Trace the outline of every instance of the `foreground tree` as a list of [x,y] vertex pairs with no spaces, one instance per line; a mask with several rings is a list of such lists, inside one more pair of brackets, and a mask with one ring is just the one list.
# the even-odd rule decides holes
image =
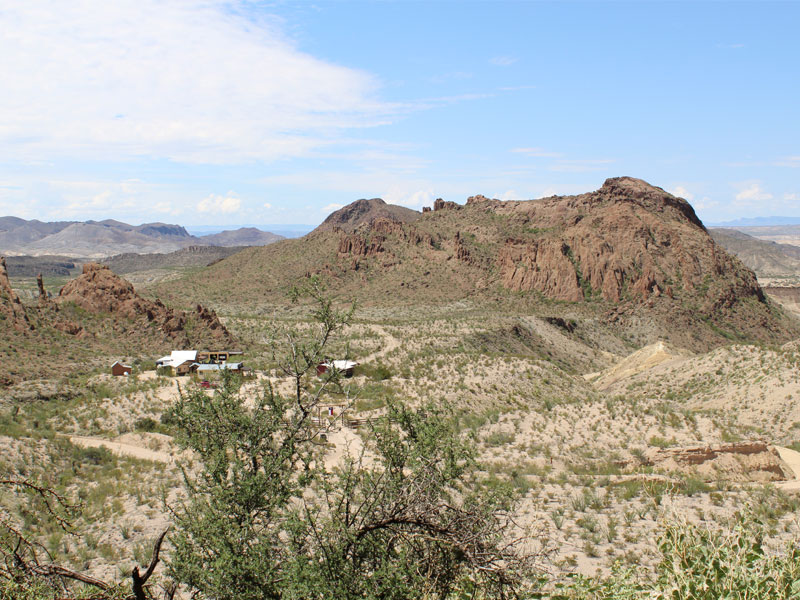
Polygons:
[[457,589],[481,588],[484,594],[505,597],[519,583],[525,564],[505,541],[509,523],[503,511],[509,498],[499,493],[471,494],[475,464],[470,446],[457,435],[452,417],[429,406],[424,412],[393,404],[385,417],[371,428],[362,453],[347,457],[340,467],[328,472],[324,466],[320,436],[325,430],[311,418],[324,392],[343,392],[336,370],[321,380],[311,377],[333,336],[348,323],[353,310],[337,311],[313,282],[304,292],[313,301],[316,330],[312,338],[285,337],[279,369],[293,380],[293,395],[284,396],[268,385],[253,399],[242,394],[235,378],[226,376],[223,386],[211,396],[199,390],[184,394],[171,413],[181,443],[199,458],[198,468],[184,467],[186,499],[172,508],[176,530],[170,568],[175,578],[207,598],[257,600],[275,598],[401,598],[446,597]]
[[[150,600],[153,595],[148,583],[159,561],[160,550],[167,530],[156,539],[150,564],[143,574],[137,566],[132,569],[130,586],[120,582],[109,583],[55,562],[51,554],[43,544],[18,525],[6,509],[0,507],[0,600],[42,600],[52,598],[91,598],[95,600]],[[77,535],[72,521],[80,510],[80,506],[46,485],[22,478],[0,478],[0,490],[16,490],[34,500],[42,517],[52,519],[66,534]],[[166,587],[162,598],[169,600],[173,597],[175,587]]]

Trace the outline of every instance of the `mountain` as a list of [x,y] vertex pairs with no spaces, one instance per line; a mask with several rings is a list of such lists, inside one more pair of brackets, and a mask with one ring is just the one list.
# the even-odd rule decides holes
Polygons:
[[710,233],[714,240],[730,253],[735,255],[761,278],[778,277],[800,277],[800,247],[793,245],[761,240],[735,229],[713,228]]
[[263,246],[285,238],[283,236],[268,232],[262,231],[253,227],[243,227],[236,230],[227,230],[219,233],[206,235],[200,237],[201,240],[214,246],[228,247],[243,246]]
[[211,306],[279,303],[291,287],[307,275],[319,275],[332,292],[366,306],[444,305],[455,302],[502,305],[510,311],[552,312],[560,304],[644,344],[666,339],[680,347],[703,350],[730,339],[783,339],[798,332],[796,325],[766,300],[753,272],[715,243],[688,202],[636,178],[622,177],[607,180],[600,190],[576,196],[557,196],[531,201],[500,201],[474,195],[463,205],[440,200],[422,214],[399,211],[406,221],[374,214],[388,205],[377,201],[358,201],[334,213],[316,230],[300,240],[285,240],[263,248],[250,248],[181,281],[162,284],[157,291],[179,302],[184,290],[197,290]]
[[743,227],[737,226],[731,228],[758,239],[797,246],[800,246],[800,225],[781,225],[779,226],[753,226]]
[[420,217],[421,213],[405,207],[387,204],[381,198],[360,199],[330,214],[313,232],[327,231],[337,228],[350,233],[361,224],[368,224],[377,219],[388,219],[392,221],[403,223],[412,223]]
[[207,245],[216,246],[232,246],[263,245],[282,238],[274,234],[250,228],[234,231],[224,231],[215,235],[198,237],[190,235],[183,226],[156,222],[134,226],[116,220],[44,223],[36,220],[28,221],[14,217],[1,217],[0,222],[0,254],[40,256],[45,255],[59,255],[75,258],[101,258],[123,253],[167,253],[191,246]]
[[730,221],[709,224],[709,226],[715,227],[732,228],[757,226],[773,226],[796,225],[800,225],[800,217],[772,216],[760,217],[742,218]]

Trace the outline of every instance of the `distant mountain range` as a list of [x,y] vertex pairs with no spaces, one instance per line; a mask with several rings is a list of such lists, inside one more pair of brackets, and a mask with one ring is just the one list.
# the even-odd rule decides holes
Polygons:
[[760,217],[742,218],[730,221],[710,223],[705,224],[710,227],[725,227],[729,228],[748,227],[774,226],[789,225],[800,225],[800,217],[774,216],[768,216],[766,217]]
[[191,246],[262,246],[285,238],[279,235],[250,227],[201,236],[192,235],[179,225],[160,223],[148,223],[136,226],[113,220],[78,222],[74,221],[44,222],[10,217],[0,217],[0,255],[18,256],[23,255],[33,256],[54,255],[79,258],[102,258],[124,253],[137,253],[144,254],[173,252]]

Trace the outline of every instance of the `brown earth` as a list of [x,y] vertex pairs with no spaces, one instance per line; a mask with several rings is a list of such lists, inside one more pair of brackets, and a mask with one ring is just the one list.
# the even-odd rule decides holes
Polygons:
[[762,441],[749,441],[727,444],[672,448],[650,448],[645,454],[644,464],[661,470],[689,472],[709,481],[723,478],[727,481],[785,481],[794,479],[794,473],[782,459],[776,448]]

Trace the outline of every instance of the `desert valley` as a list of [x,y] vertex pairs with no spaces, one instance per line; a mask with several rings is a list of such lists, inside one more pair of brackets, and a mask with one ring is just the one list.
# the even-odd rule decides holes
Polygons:
[[0,600],[800,600],[800,76],[800,2],[751,0],[639,1],[172,0],[0,2],[0,489]]
[[[374,454],[375,426],[399,405],[413,409],[436,406],[449,412],[457,436],[475,447],[477,466],[472,484],[489,495],[501,489],[510,502],[503,533],[530,562],[531,574],[521,587],[554,597],[604,597],[564,584],[577,574],[605,584],[628,568],[644,581],[658,570],[664,532],[679,523],[728,537],[742,518],[762,536],[764,553],[781,556],[800,536],[800,249],[733,230],[705,228],[688,202],[637,178],[609,178],[598,191],[526,201],[501,201],[474,195],[463,204],[440,200],[420,212],[374,200],[360,200],[334,212],[309,235],[220,254],[212,247],[157,253],[108,257],[6,257],[0,270],[3,341],[0,351],[0,460],[7,479],[31,481],[81,504],[68,529],[46,509],[47,496],[12,486],[2,491],[3,525],[19,527],[43,560],[109,585],[127,586],[133,565],[148,565],[154,543],[175,518],[185,494],[184,475],[199,470],[203,454],[177,443],[176,404],[219,396],[233,384],[250,407],[267,386],[291,398],[294,382],[278,356],[289,340],[315,333],[315,303],[306,297],[291,301],[292,289],[314,282],[337,310],[355,306],[350,319],[312,358],[329,369],[310,368],[296,381],[315,398],[309,427],[321,442],[321,463],[333,474],[350,460]],[[238,351],[219,366],[190,354],[172,364],[159,358],[183,350]],[[248,377],[222,375],[233,363],[248,370]],[[119,361],[130,373],[114,377],[110,367]],[[154,577],[173,595],[163,568]],[[168,557],[174,545],[168,532],[161,553]],[[45,270],[60,261],[65,270]],[[326,387],[333,372],[338,385]]]

